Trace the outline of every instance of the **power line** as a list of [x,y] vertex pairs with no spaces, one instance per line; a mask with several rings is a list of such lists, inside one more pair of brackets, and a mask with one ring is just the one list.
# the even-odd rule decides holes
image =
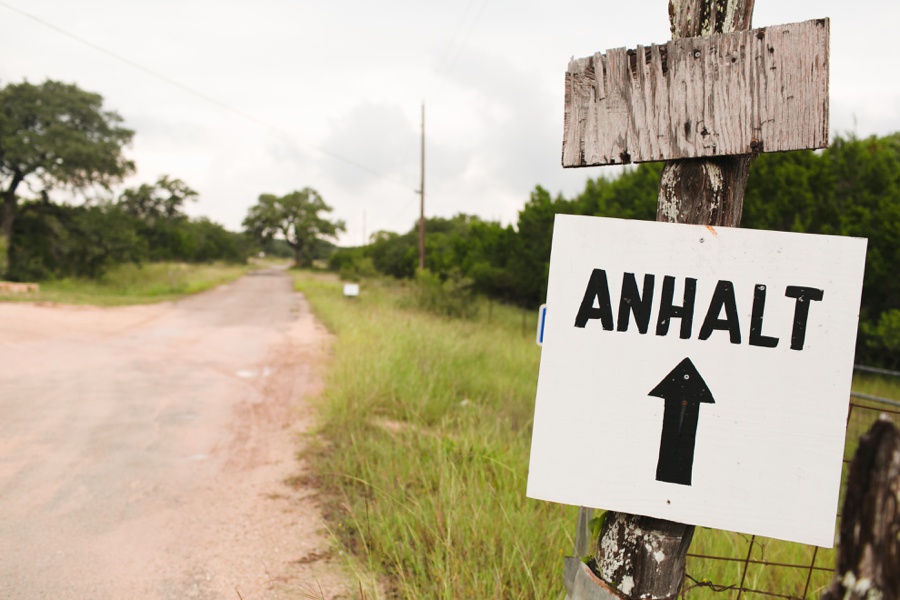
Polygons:
[[[423,94],[423,102],[428,98],[435,87],[439,77],[449,72],[455,64],[481,16],[490,0],[484,0],[472,19],[461,41],[457,44],[458,39],[463,29],[475,0],[468,0],[458,23],[441,57],[433,71]],[[400,160],[397,164],[401,165],[405,163],[414,146],[411,142],[417,136],[413,132],[408,138],[408,142]]]
[[219,100],[125,57],[66,30],[33,14],[0,0],[0,5],[65,36],[168,84],[214,105],[226,111],[266,128],[288,141],[301,144],[329,157],[361,170],[365,171],[374,176],[409,190],[416,192],[417,190],[400,180],[353,160],[321,147],[299,139],[292,134],[253,115],[235,108]]
[[455,65],[475,27],[490,0],[484,0],[474,18],[462,41],[460,43],[455,54],[445,69],[445,73],[449,73]]

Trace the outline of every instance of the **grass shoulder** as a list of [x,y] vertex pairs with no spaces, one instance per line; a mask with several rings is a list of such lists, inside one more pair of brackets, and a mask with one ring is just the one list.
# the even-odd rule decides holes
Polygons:
[[469,318],[454,318],[428,311],[410,300],[412,284],[390,280],[364,279],[358,298],[343,297],[341,281],[323,274],[297,273],[297,288],[306,295],[318,317],[335,334],[334,355],[321,401],[319,446],[308,454],[327,497],[332,532],[362,572],[372,573],[388,586],[390,598],[554,598],[564,592],[558,570],[564,549],[570,549],[573,508],[526,499],[525,492],[536,382],[540,351],[534,340],[536,313],[479,299],[479,311]]
[[221,263],[201,264],[171,263],[149,263],[144,265],[125,264],[112,268],[102,279],[70,278],[41,282],[37,292],[0,294],[0,301],[51,302],[65,304],[83,304],[103,306],[116,306],[173,301],[195,293],[201,292],[234,280],[246,273],[252,266]]

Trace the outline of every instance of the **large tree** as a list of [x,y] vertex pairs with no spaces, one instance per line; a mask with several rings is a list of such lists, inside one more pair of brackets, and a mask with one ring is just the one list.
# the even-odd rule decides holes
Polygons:
[[316,244],[323,238],[336,238],[338,232],[346,230],[343,220],[331,221],[319,214],[333,211],[315,190],[308,187],[280,197],[270,194],[260,194],[257,204],[251,207],[243,223],[246,230],[263,243],[275,237],[282,237],[294,251],[296,265],[299,267],[311,265]]
[[97,185],[108,188],[134,170],[134,164],[123,156],[122,148],[131,141],[134,132],[121,126],[122,119],[117,113],[103,109],[103,98],[98,94],[85,91],[74,85],[49,80],[37,85],[27,83],[9,84],[0,89],[0,224],[0,234],[9,242],[12,236],[20,186],[24,183],[33,193],[45,195],[50,189],[61,188],[77,191]]

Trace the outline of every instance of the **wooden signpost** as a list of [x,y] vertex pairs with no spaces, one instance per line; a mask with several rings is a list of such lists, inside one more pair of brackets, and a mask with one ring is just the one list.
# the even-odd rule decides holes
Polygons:
[[[657,221],[716,226],[739,226],[751,155],[767,151],[825,147],[828,136],[828,20],[750,31],[754,0],[669,0],[669,11],[673,41],[666,45],[617,51],[573,61],[566,78],[566,111],[563,156],[564,167],[666,160],[659,191]],[[685,556],[694,530],[691,525],[622,513],[608,513],[601,532],[596,559],[601,581],[576,561],[567,563],[567,591],[573,600],[614,596],[666,599],[677,595],[683,581]],[[671,473],[672,477],[685,478],[684,473]]]

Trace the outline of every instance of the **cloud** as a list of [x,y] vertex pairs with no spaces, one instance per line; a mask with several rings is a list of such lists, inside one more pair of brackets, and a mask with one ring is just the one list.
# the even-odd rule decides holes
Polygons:
[[391,179],[414,186],[418,178],[410,168],[418,155],[418,133],[399,105],[367,102],[354,106],[349,112],[331,122],[331,129],[320,146],[325,155],[321,160],[324,174],[345,188],[358,191],[380,179]]
[[558,88],[551,89],[541,85],[537,78],[505,56],[471,51],[460,55],[455,67],[447,76],[446,84],[454,88],[448,95],[468,97],[477,122],[465,130],[478,132],[477,138],[457,141],[468,141],[468,156],[457,173],[443,173],[447,178],[447,185],[457,196],[466,196],[462,203],[487,218],[498,217],[510,223],[527,200],[530,191],[539,184],[554,191],[561,190],[570,195],[579,192],[588,176],[598,176],[596,171],[564,171],[560,164],[563,112],[563,72],[561,68]]
[[170,147],[182,150],[186,147],[202,147],[209,143],[215,142],[217,136],[207,127],[187,119],[172,119],[166,116],[158,116],[145,113],[136,115],[130,115],[123,125],[135,131],[135,137],[137,142],[149,147]]

